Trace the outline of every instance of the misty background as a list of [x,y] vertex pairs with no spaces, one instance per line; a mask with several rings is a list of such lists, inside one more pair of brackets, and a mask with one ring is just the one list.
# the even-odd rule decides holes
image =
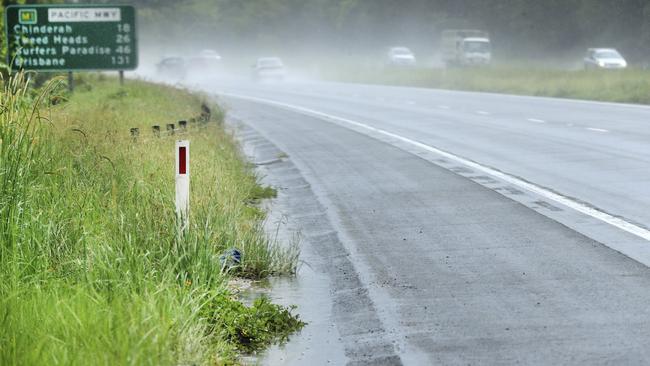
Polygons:
[[[138,8],[142,59],[164,55],[192,53],[205,48],[217,50],[225,59],[248,59],[271,54],[308,62],[365,57],[381,57],[388,46],[409,46],[421,60],[436,57],[441,30],[453,28],[481,29],[490,32],[496,62],[537,61],[541,63],[547,60],[559,61],[580,58],[588,47],[616,47],[633,63],[645,65],[650,58],[650,2],[645,0],[368,0],[95,0],[91,1],[58,1],[59,3],[130,4]],[[12,3],[57,3],[57,1],[4,1],[5,6]]]

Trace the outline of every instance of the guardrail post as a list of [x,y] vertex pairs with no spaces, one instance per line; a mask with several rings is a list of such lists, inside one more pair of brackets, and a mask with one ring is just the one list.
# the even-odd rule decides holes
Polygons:
[[73,72],[68,72],[68,89],[71,94],[74,90],[74,81]]
[[139,135],[139,128],[131,128],[130,130],[130,134],[134,142],[138,140],[137,139]]
[[201,108],[202,111],[201,116],[205,122],[209,122],[211,117],[211,109],[205,104],[207,103],[202,103]]

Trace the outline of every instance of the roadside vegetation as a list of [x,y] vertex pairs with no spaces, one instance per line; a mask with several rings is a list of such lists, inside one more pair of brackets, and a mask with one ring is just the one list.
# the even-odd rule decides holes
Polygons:
[[[187,234],[177,232],[174,209],[174,142],[179,136],[165,136],[165,124],[196,117],[201,113],[202,98],[181,90],[131,80],[122,88],[116,80],[99,77],[80,79],[73,95],[67,95],[64,84],[55,80],[37,90],[27,86],[23,74],[4,81],[0,101],[0,328],[0,365],[208,365],[236,363],[238,353],[257,350],[285,338],[304,325],[291,311],[260,298],[248,308],[228,290],[228,280],[233,276],[255,279],[296,272],[298,249],[270,241],[262,229],[264,214],[255,203],[274,192],[259,186],[250,166],[242,160],[236,145],[220,124],[223,117],[219,109],[211,106],[211,123],[193,122],[183,137],[191,140],[192,179],[190,228]],[[233,247],[241,253],[241,260],[222,255]],[[151,125],[162,125],[163,135],[157,138],[151,131]],[[130,128],[140,129],[138,138],[130,137]]]
[[538,96],[644,104],[650,104],[650,71],[638,69],[616,70],[573,71],[544,68],[493,66],[482,68],[429,69],[421,68],[367,68],[345,67],[323,71],[323,78],[330,80],[365,83],[472,91]]

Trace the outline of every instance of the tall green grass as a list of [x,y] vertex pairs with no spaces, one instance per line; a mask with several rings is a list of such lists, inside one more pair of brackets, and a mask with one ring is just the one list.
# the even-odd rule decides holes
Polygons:
[[431,69],[423,68],[401,69],[396,68],[360,67],[343,67],[330,69],[322,72],[325,79],[342,81],[459,90],[502,93],[537,96],[645,104],[650,104],[650,71],[633,68],[621,71],[615,70],[572,71],[530,66],[495,66],[481,68]]
[[31,181],[35,179],[35,172],[40,164],[42,152],[38,140],[41,135],[41,117],[36,106],[39,102],[32,99],[24,86],[26,82],[24,75],[20,75],[4,83],[0,99],[0,234],[3,244],[0,248],[0,262],[10,265],[5,269],[14,274],[18,269],[17,262],[10,260],[15,258],[19,250],[18,241],[20,222],[24,215],[24,211],[27,200],[27,189]]
[[[174,207],[174,136],[154,137],[149,126],[189,118],[200,113],[201,98],[186,92],[140,82],[130,82],[123,89],[113,80],[90,79],[82,83],[69,101],[49,107],[50,101],[62,101],[60,83],[54,80],[38,93],[31,93],[23,74],[4,82],[0,119],[0,234],[0,365],[171,365],[228,363],[236,358],[237,343],[223,336],[222,326],[237,332],[237,313],[215,326],[210,308],[237,301],[229,296],[224,284],[230,275],[258,278],[295,272],[298,249],[270,241],[262,229],[263,213],[250,203],[260,189],[249,166],[241,159],[238,148],[217,122],[193,127],[181,138],[191,140],[192,165],[191,226],[186,235],[178,235]],[[271,333],[260,329],[260,337],[267,343],[300,327],[301,323],[279,307],[270,306],[267,316],[284,318],[285,329]],[[243,254],[241,264],[224,270],[220,257],[226,248],[239,248]],[[128,135],[131,127],[139,127],[142,135],[135,141]],[[213,119],[219,122],[222,117],[218,108],[214,108]]]

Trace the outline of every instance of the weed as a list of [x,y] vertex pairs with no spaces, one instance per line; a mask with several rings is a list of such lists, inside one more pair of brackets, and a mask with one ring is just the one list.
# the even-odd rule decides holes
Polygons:
[[290,334],[302,328],[305,324],[296,315],[292,314],[293,307],[288,309],[271,303],[268,298],[263,296],[256,299],[251,306],[247,307],[238,301],[232,299],[227,294],[223,293],[213,299],[209,306],[205,307],[205,316],[210,324],[207,331],[219,334],[221,339],[226,339],[231,343],[235,344],[238,350],[248,353],[259,350],[273,343],[287,341]]
[[250,200],[255,202],[259,201],[263,199],[276,198],[277,196],[277,190],[269,186],[263,187],[259,185],[255,185],[251,190],[250,195]]

